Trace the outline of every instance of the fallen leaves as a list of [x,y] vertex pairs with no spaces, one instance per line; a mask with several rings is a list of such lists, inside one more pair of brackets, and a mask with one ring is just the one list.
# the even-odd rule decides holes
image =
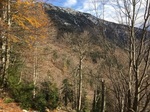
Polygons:
[[19,107],[17,103],[11,102],[13,103],[5,103],[3,99],[0,99],[0,112],[23,112],[20,107]]

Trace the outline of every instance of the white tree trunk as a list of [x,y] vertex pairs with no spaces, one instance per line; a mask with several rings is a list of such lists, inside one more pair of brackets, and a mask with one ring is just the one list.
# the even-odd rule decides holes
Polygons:
[[3,30],[2,37],[2,47],[1,45],[2,51],[2,56],[1,60],[2,66],[1,72],[2,76],[2,86],[4,86],[6,82],[7,76],[7,70],[9,66],[10,54],[10,48],[9,37],[9,33],[11,26],[11,15],[10,17],[11,9],[11,4],[10,2],[12,1],[8,0],[7,0],[6,4],[8,5],[3,6],[3,12],[2,16],[3,14],[2,20],[7,23],[8,27],[4,32]]
[[80,58],[79,67],[79,92],[78,105],[78,111],[81,111],[82,99],[82,84],[83,86],[82,82],[83,80],[82,77],[83,79],[82,72],[82,58]]

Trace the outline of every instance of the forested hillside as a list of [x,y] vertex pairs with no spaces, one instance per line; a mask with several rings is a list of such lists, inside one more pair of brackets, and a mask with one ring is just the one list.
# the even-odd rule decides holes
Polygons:
[[150,51],[150,32],[148,31],[150,18],[150,4],[149,0],[145,0],[141,5],[143,4],[146,6],[142,10],[144,14],[141,18],[142,20],[140,28],[136,28],[136,22],[140,7],[141,0],[129,2],[131,0],[122,0],[125,2],[118,2],[118,10],[126,19],[126,24],[118,24],[106,21],[87,13],[84,13],[67,8],[59,7],[33,0],[0,0],[0,80],[0,100],[6,103],[4,106],[0,101],[0,110],[10,103],[18,104],[21,109],[32,110],[36,110],[40,112],[50,111],[67,112],[150,112]]

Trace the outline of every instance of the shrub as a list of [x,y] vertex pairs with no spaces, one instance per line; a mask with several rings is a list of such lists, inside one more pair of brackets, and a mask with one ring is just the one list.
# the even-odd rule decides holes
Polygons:
[[[21,72],[23,65],[21,62],[22,61],[17,60],[12,66],[9,66],[7,78],[7,88],[11,96],[16,102],[20,103],[20,106],[25,109],[29,109],[32,108],[37,110],[41,112],[44,112],[46,107],[50,109],[55,109],[58,105],[58,90],[55,85],[48,81],[41,84],[42,86],[42,88],[41,89],[37,88],[39,87],[35,88],[32,82],[28,82],[24,79],[23,81],[21,78]],[[34,99],[33,96],[33,92],[34,88],[36,89],[37,93]],[[6,102],[10,102],[12,100],[8,99],[7,98]]]
[[4,103],[9,103],[14,102],[14,99],[10,98],[11,97],[8,97],[4,98]]
[[21,107],[27,109],[31,107],[32,97],[32,92],[34,87],[32,83],[26,82],[25,80],[21,80],[21,72],[23,65],[21,61],[17,60],[12,66],[9,66],[9,68],[7,72],[8,73],[7,82],[7,88],[9,93],[13,99],[17,102],[19,102]]
[[44,112],[45,110],[46,105],[47,107],[47,101],[45,99],[45,95],[42,93],[38,93],[34,99],[33,100],[32,104],[32,108],[37,110],[41,112]]
[[39,112],[44,112],[45,108],[48,108],[52,110],[56,108],[58,105],[58,90],[55,85],[54,86],[51,82],[47,81],[49,82],[44,82],[42,83],[42,87],[38,92],[38,93],[33,101],[32,107],[35,109],[41,111]]

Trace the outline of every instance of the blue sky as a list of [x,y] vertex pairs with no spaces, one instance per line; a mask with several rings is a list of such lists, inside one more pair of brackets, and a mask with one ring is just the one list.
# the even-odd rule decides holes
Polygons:
[[82,6],[82,3],[79,1],[86,1],[84,0],[48,0],[48,2],[53,4],[53,5],[65,7],[76,9],[81,6]]
[[[91,2],[96,1],[98,0],[48,0],[48,3],[50,3],[54,5],[59,6],[65,7],[72,8],[76,10],[83,11],[87,11],[85,12],[92,10],[91,8],[94,7],[92,5],[93,3]],[[104,0],[107,1],[109,0]]]
[[[93,1],[97,1],[98,0],[48,0],[48,3],[50,3],[57,6],[65,7],[70,8],[83,12],[91,13],[91,14],[95,15],[94,6],[94,5]],[[104,19],[106,20],[115,22],[113,15],[111,15],[113,10],[114,10],[113,7],[112,7],[108,4],[108,0],[104,0],[105,1],[105,12],[108,12],[103,16],[105,16]],[[95,16],[98,16],[99,18],[103,18],[102,15],[103,9],[102,11],[103,7],[102,9],[103,6],[102,3],[98,2],[100,3],[96,3],[96,6],[98,10],[98,15]],[[100,0],[102,1],[104,1],[102,0]]]

